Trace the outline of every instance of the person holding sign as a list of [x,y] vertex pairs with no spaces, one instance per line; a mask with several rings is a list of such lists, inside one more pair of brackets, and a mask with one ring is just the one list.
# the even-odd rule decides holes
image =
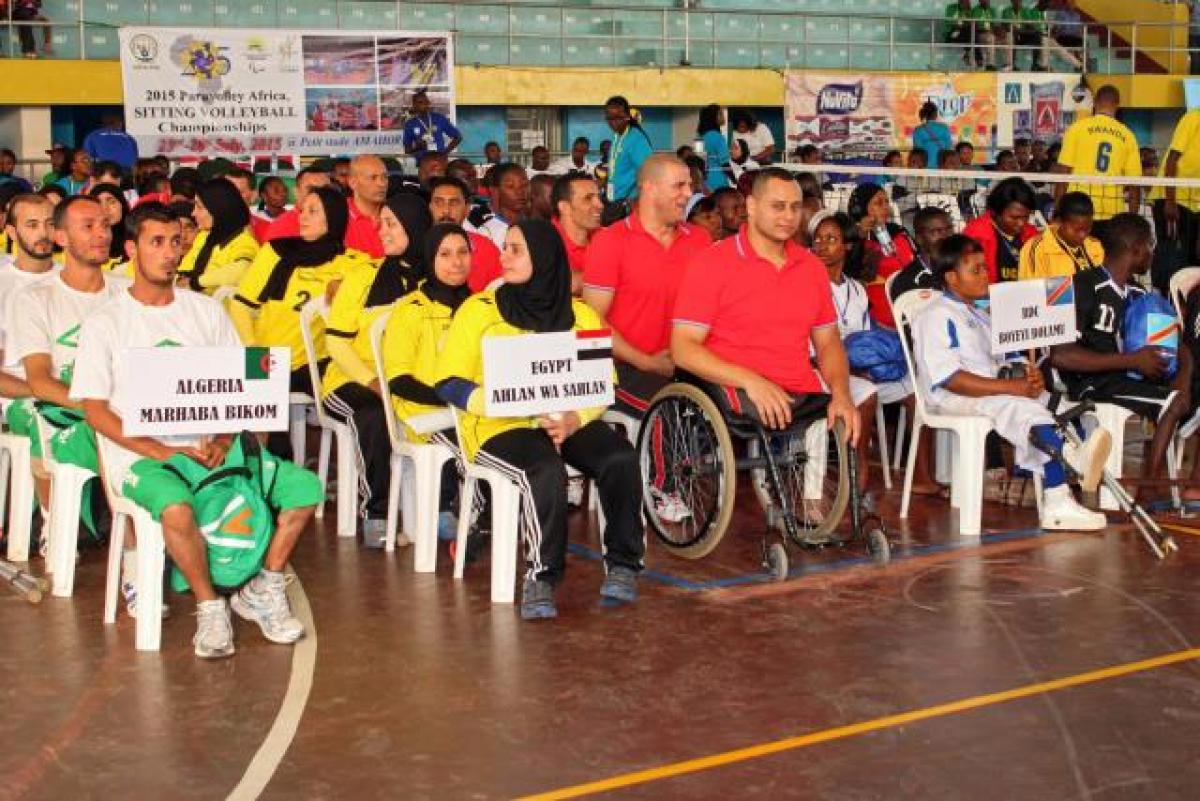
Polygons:
[[[348,221],[347,205],[344,197],[332,187],[319,187],[308,194],[301,207],[299,236],[275,240],[263,245],[239,286],[229,313],[245,345],[290,347],[291,351],[291,389],[295,392],[313,393],[300,326],[300,311],[309,301],[328,295],[332,285],[340,281],[354,266],[365,263],[368,257],[356,251],[347,250],[343,242]],[[286,435],[273,434],[268,442],[272,451],[282,457],[291,453]],[[324,330],[315,330],[316,352],[322,361],[326,358]]]
[[[106,452],[106,473],[127,497],[162,524],[166,551],[197,597],[197,631],[193,641],[195,654],[202,658],[227,657],[234,653],[233,630],[226,602],[213,590],[206,540],[197,524],[193,489],[183,476],[222,468],[231,452],[233,436],[221,435],[206,441],[197,438],[126,436],[118,411],[123,405],[120,377],[129,348],[240,346],[237,333],[221,306],[203,295],[174,289],[181,252],[179,221],[162,204],[148,203],[132,212],[127,253],[136,267],[134,285],[87,319],[82,327],[75,379],[71,387],[71,400],[82,405],[88,424],[118,447]],[[285,567],[298,539],[324,496],[322,484],[313,473],[264,453],[261,462],[265,486],[271,487],[265,500],[278,517],[260,570],[232,597],[231,606],[238,615],[259,625],[265,637],[276,643],[292,643],[304,636],[304,627],[292,614],[286,595]],[[246,533],[236,517],[219,530],[230,537]]]
[[380,260],[359,261],[348,269],[334,296],[327,321],[326,342],[331,360],[323,380],[325,409],[338,420],[347,423],[355,433],[359,471],[360,514],[363,518],[363,545],[372,548],[384,547],[391,452],[381,399],[387,389],[379,386],[369,333],[375,319],[416,288],[426,273],[422,245],[433,219],[425,200],[416,194],[400,192],[387,200],[382,211],[380,235],[386,257]]
[[1186,349],[1179,350],[1180,370],[1172,383],[1165,382],[1169,360],[1161,348],[1147,345],[1131,353],[1123,352],[1125,313],[1129,300],[1146,292],[1134,279],[1148,271],[1152,259],[1150,223],[1137,214],[1120,213],[1111,218],[1104,231],[1104,264],[1096,269],[1077,273],[1073,279],[1078,341],[1052,347],[1050,355],[1051,364],[1059,371],[1072,399],[1116,404],[1156,424],[1151,444],[1147,477],[1160,477],[1165,473],[1165,454],[1178,425],[1192,407],[1190,392],[1191,362]]
[[642,566],[644,544],[640,505],[642,482],[636,454],[626,439],[599,420],[604,408],[592,408],[533,417],[501,418],[486,416],[482,358],[484,337],[601,329],[600,317],[587,305],[571,298],[571,278],[566,251],[555,229],[544,221],[522,220],[510,227],[502,254],[504,286],[472,296],[456,312],[435,370],[435,385],[439,398],[465,411],[459,426],[465,456],[512,477],[523,489],[521,520],[528,568],[523,586],[521,614],[524,619],[555,618],[554,590],[564,574],[567,531],[566,463],[593,479],[607,523],[604,533],[606,576],[599,593],[606,598],[626,603],[636,599],[636,577]]
[[1068,482],[1067,462],[1081,477],[1081,486],[1089,492],[1097,489],[1111,445],[1111,434],[1098,428],[1081,447],[1065,443],[1046,404],[1049,399],[1040,370],[1028,369],[1020,377],[1000,378],[1001,359],[991,353],[991,318],[976,304],[988,298],[988,271],[981,245],[964,235],[952,235],[941,243],[933,258],[934,276],[944,290],[915,317],[912,324],[913,350],[920,388],[934,410],[947,414],[982,415],[991,419],[997,433],[1012,445],[1017,466],[1043,475],[1042,529],[1049,530],[1099,531],[1108,524],[1104,515],[1081,507],[1073,498]]
[[199,187],[193,213],[200,230],[180,264],[179,274],[186,279],[189,288],[210,293],[221,286],[237,286],[259,252],[259,244],[250,230],[250,211],[241,195],[230,180],[218,178],[206,182]]

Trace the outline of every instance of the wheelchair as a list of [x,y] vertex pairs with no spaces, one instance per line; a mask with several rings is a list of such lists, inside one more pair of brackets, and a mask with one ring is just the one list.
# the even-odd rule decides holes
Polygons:
[[[890,547],[882,522],[859,498],[855,454],[840,420],[832,431],[826,425],[827,396],[820,394],[798,398],[790,427],[780,431],[768,430],[735,391],[680,374],[652,398],[640,427],[637,449],[643,476],[643,509],[657,540],[677,555],[691,559],[703,558],[717,547],[728,529],[735,507],[739,472],[749,473],[749,482],[768,522],[762,540],[762,564],[775,581],[788,576],[788,543],[804,549],[848,544],[853,539],[864,541],[872,558],[881,565],[890,560]],[[850,511],[850,536],[837,534],[848,506]]]

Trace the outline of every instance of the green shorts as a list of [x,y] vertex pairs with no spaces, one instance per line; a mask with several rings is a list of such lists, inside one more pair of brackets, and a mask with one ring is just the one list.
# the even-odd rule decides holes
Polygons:
[[[161,462],[149,459],[141,459],[133,464],[122,488],[122,494],[150,514],[154,520],[160,521],[164,510],[179,503],[194,506],[194,496],[189,486],[179,474]],[[262,454],[263,483],[272,488],[266,502],[276,512],[319,505],[325,501],[324,490],[316,474],[289,461],[281,460],[264,450]]]
[[40,459],[42,455],[41,443],[36,426],[36,410],[34,398],[21,398],[9,404],[6,411],[5,422],[10,432],[25,437],[31,441],[31,454],[34,459]]

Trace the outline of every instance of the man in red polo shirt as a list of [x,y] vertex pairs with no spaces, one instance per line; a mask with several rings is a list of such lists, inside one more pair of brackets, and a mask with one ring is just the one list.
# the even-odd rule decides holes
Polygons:
[[307,168],[299,172],[296,177],[295,188],[296,199],[292,208],[286,211],[270,223],[264,235],[263,242],[268,242],[276,239],[299,236],[299,210],[305,198],[316,188],[329,185],[331,181],[329,174],[313,168]]
[[[469,211],[467,186],[459,179],[447,176],[431,177],[428,185],[430,196],[430,212],[435,223],[451,223],[462,227]],[[480,292],[501,276],[500,251],[489,238],[468,229],[467,233],[472,254],[472,264],[468,279],[468,285],[472,292]]]
[[344,240],[346,247],[360,251],[374,258],[381,258],[385,255],[379,233],[381,210],[387,195],[388,177],[383,160],[373,155],[358,155],[350,163],[349,186],[351,193],[349,201],[349,219]]
[[594,235],[601,227],[601,217],[603,205],[598,184],[591,176],[581,172],[575,172],[557,178],[551,191],[552,223],[558,232],[565,246],[572,275],[572,293],[578,296],[582,288],[582,278],[589,246]]
[[[830,424],[843,419],[852,444],[858,441],[858,415],[848,387],[849,367],[838,329],[827,273],[818,258],[792,241],[802,216],[802,193],[790,173],[774,167],[759,171],[747,202],[748,222],[735,234],[694,258],[674,306],[671,355],[681,369],[733,391],[728,404],[733,411],[755,416],[771,430],[789,426],[795,409],[811,394],[828,394],[827,416]],[[810,360],[810,344],[821,376],[814,370]]]
[[688,166],[672,154],[654,154],[645,160],[638,171],[638,202],[634,213],[597,233],[588,249],[583,280],[582,298],[603,318],[613,334],[613,348],[618,375],[617,407],[640,418],[654,394],[673,377],[675,366],[669,351],[672,311],[681,279],[691,257],[711,244],[708,234],[702,229],[684,223],[684,209],[692,191]]

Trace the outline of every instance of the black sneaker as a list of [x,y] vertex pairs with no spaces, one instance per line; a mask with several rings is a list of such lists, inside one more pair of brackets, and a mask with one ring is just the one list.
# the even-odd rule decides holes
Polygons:
[[543,619],[550,619],[557,617],[557,611],[554,601],[554,588],[549,582],[542,580],[526,579],[523,585],[521,608],[521,617],[526,620]]
[[637,594],[637,588],[636,583],[637,575],[635,571],[627,567],[618,565],[608,569],[607,574],[600,589],[600,595],[604,598],[625,603],[630,603],[636,600]]

